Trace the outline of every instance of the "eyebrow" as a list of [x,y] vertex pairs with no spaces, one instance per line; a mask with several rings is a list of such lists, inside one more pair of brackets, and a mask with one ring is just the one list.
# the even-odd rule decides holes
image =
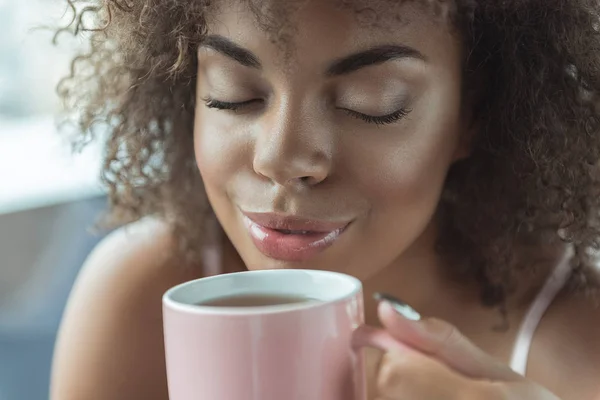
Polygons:
[[[346,56],[334,61],[326,70],[325,75],[330,77],[345,75],[366,67],[381,64],[393,60],[411,58],[425,61],[426,57],[421,53],[415,49],[407,46],[399,45],[383,45],[378,46]],[[224,36],[218,35],[208,35],[199,47],[208,47],[237,62],[247,67],[258,69],[262,68],[259,58],[249,50],[242,47]]]
[[338,76],[351,73],[363,68],[384,63],[393,60],[409,58],[426,61],[425,56],[417,50],[407,46],[399,45],[385,45],[374,47],[342,58],[335,61],[327,68],[326,76]]
[[241,64],[247,67],[258,69],[262,68],[257,56],[250,51],[240,46],[227,38],[220,35],[208,35],[199,47],[208,47]]

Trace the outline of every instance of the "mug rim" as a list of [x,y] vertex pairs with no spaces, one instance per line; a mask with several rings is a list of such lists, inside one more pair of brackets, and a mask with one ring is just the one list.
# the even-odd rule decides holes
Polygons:
[[[169,309],[190,314],[223,316],[224,315],[246,316],[288,313],[294,311],[302,311],[320,308],[347,301],[353,299],[362,292],[362,282],[358,279],[350,275],[338,272],[322,270],[296,269],[269,269],[267,270],[255,270],[216,275],[197,279],[181,283],[172,287],[165,292],[162,298],[163,306]],[[173,297],[176,293],[201,282],[205,283],[210,281],[249,274],[255,275],[262,274],[266,275],[271,274],[286,274],[291,272],[298,272],[307,273],[313,275],[332,276],[344,279],[352,283],[353,287],[349,292],[330,300],[311,301],[287,304],[260,306],[221,306],[217,307],[213,306],[197,304],[192,304],[176,301]]]

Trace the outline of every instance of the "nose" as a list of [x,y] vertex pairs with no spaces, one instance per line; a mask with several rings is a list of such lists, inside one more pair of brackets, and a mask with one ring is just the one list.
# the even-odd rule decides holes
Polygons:
[[331,171],[333,142],[334,138],[316,123],[310,123],[309,119],[300,115],[293,117],[293,112],[281,106],[278,112],[270,117],[266,116],[263,122],[259,133],[256,138],[253,163],[253,168],[256,173],[280,185],[285,186],[299,184],[312,186],[320,183],[327,179]]

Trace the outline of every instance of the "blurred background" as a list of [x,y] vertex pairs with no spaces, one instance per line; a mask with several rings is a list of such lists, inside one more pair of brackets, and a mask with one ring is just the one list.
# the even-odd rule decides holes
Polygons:
[[98,180],[101,152],[98,143],[93,143],[80,153],[74,155],[65,136],[57,133],[56,116],[61,107],[54,90],[58,80],[69,70],[69,59],[79,44],[73,39],[61,40],[58,47],[52,45],[52,32],[38,28],[43,25],[57,24],[70,18],[63,0],[0,0],[0,129],[0,400],[35,400],[48,398],[49,373],[56,332],[70,288],[84,259],[101,237],[90,230],[105,207],[105,198]]

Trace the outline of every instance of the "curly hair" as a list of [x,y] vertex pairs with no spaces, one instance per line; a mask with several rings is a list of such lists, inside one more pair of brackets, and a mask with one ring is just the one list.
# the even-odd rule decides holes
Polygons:
[[[439,207],[441,229],[438,250],[456,259],[457,274],[470,274],[481,282],[483,303],[501,308],[526,269],[516,258],[520,242],[531,239],[551,245],[567,243],[575,249],[572,284],[586,293],[596,293],[599,286],[594,274],[595,256],[600,245],[600,113],[597,102],[600,91],[600,6],[596,0],[394,0],[420,2],[430,7],[433,13],[448,20],[465,43],[464,89],[476,97],[474,113],[478,129],[470,157],[452,166]],[[193,132],[197,62],[195,54],[207,31],[208,10],[218,4],[213,0],[66,0],[74,16],[70,24],[56,33],[66,32],[84,37],[88,46],[73,60],[71,73],[59,83],[58,92],[65,102],[69,119],[80,133],[77,143],[85,144],[99,128],[108,134],[102,180],[108,185],[112,216],[124,223],[153,213],[170,222],[180,245],[180,253],[193,261],[204,234],[199,219],[211,218],[212,214],[193,155]],[[248,2],[263,28],[274,36],[285,36],[285,7],[269,6],[259,0],[239,0]],[[373,15],[373,1],[337,0],[344,6],[352,5],[358,14]]]

